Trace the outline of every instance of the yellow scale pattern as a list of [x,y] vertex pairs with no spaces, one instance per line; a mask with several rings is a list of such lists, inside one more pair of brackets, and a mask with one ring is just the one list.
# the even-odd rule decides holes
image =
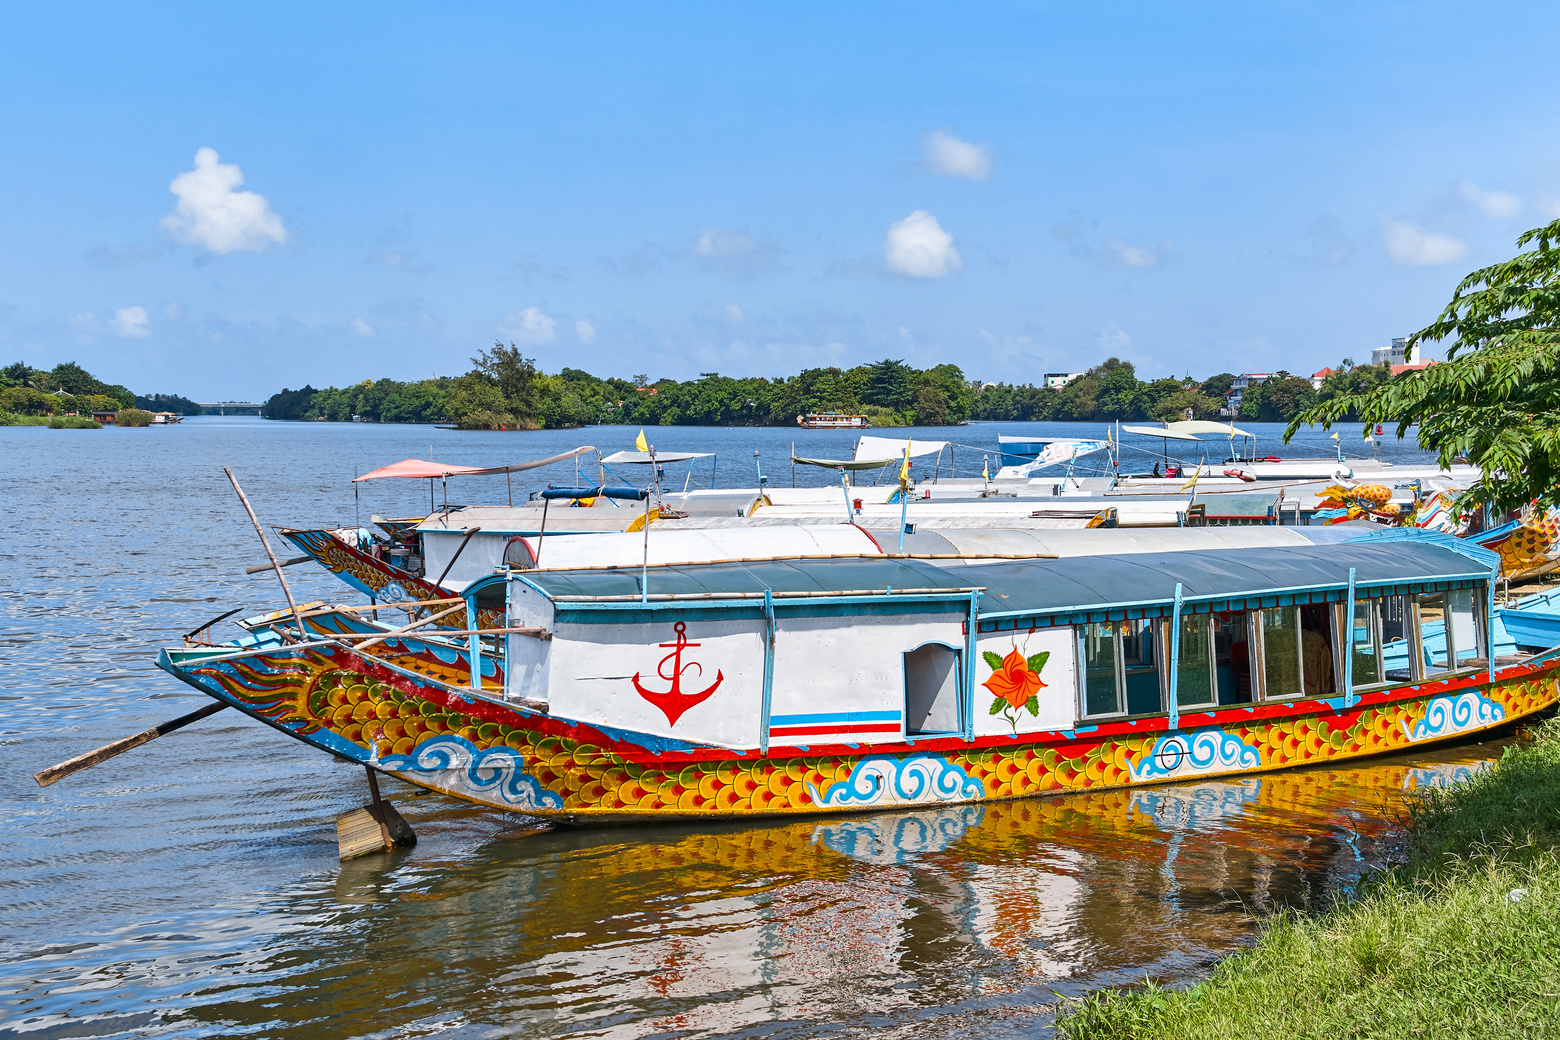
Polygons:
[[[562,798],[565,813],[636,814],[751,814],[815,811],[809,786],[825,796],[833,783],[846,780],[867,752],[844,756],[800,756],[786,759],[709,761],[668,768],[634,762],[594,745],[490,721],[445,708],[359,673],[317,669],[284,708],[265,712],[278,722],[300,721],[326,728],[366,749],[373,745],[380,756],[410,753],[421,740],[447,733],[458,734],[480,750],[503,746],[522,754],[529,774]],[[1159,735],[1107,737],[1101,744],[1059,748],[1033,745],[945,752],[947,759],[981,782],[987,798],[1002,799],[1042,793],[1117,788],[1132,784],[1131,768],[1147,757]],[[1259,721],[1243,727],[1225,725],[1224,730],[1259,750],[1263,770],[1387,752],[1410,745],[1407,733],[1426,713],[1423,698],[1366,708],[1346,730],[1317,717]],[[1555,701],[1555,684],[1551,678],[1532,678],[1498,684],[1482,692],[1503,706],[1507,720],[1525,716]]]

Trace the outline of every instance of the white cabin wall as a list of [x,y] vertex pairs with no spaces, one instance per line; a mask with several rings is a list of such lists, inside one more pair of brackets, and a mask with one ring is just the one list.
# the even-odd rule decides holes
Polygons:
[[[758,747],[763,685],[765,622],[758,620],[685,621],[681,687],[683,695],[704,691],[719,678],[720,684],[708,698],[690,706],[672,723],[663,711],[637,691],[633,678],[637,673],[640,685],[656,693],[668,691],[672,683],[662,675],[662,664],[674,651],[677,619],[669,618],[648,624],[558,623],[549,658],[549,701],[552,715],[691,742],[741,748]],[[672,675],[672,662],[666,661],[664,674]]]
[[928,643],[941,643],[963,653],[965,643],[964,624],[967,614],[961,613],[882,616],[799,618],[780,617],[777,623],[771,717],[797,717],[792,726],[842,726],[850,723],[830,720],[843,714],[895,712],[901,728],[895,733],[865,731],[857,735],[845,730],[822,734],[784,733],[789,726],[776,722],[770,744],[790,746],[848,742],[877,743],[898,741],[902,736],[905,689],[903,654]]
[[1011,712],[1017,719],[1016,732],[1020,734],[1043,731],[1072,730],[1077,720],[1077,666],[1075,629],[1069,625],[1030,632],[1026,630],[982,634],[976,641],[975,690],[974,716],[976,736],[1010,734],[1016,731],[1002,712],[990,714],[996,695],[984,685],[993,675],[993,670],[983,657],[988,650],[1003,659],[1015,649],[1025,658],[1047,650],[1051,653],[1039,674],[1043,686],[1036,692],[1039,716],[1032,716],[1024,707]]

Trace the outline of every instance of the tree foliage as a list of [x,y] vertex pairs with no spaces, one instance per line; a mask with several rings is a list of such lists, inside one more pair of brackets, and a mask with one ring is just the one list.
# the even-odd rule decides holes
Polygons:
[[1560,248],[1559,220],[1524,233],[1516,240],[1518,248],[1537,245],[1507,261],[1471,272],[1457,287],[1449,304],[1435,321],[1409,338],[1412,347],[1434,342],[1447,342],[1447,361],[1321,401],[1290,421],[1286,439],[1304,424],[1331,424],[1352,419],[1370,423],[1395,423],[1398,438],[1406,438],[1417,425],[1417,443],[1436,454],[1443,467],[1463,458],[1483,468],[1482,476],[1459,500],[1460,505],[1487,505],[1500,510],[1516,508],[1535,500],[1546,505],[1560,504]]

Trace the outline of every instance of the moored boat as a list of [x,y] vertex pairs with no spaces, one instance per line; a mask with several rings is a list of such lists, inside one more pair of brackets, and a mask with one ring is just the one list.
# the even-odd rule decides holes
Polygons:
[[[903,805],[969,802],[1269,770],[1399,750],[1476,733],[1537,713],[1555,702],[1557,653],[1489,658],[1492,553],[1444,536],[1409,531],[1355,541],[942,564],[903,557],[503,571],[465,586],[468,616],[503,607],[505,627],[445,634],[481,660],[485,638],[503,654],[502,683],[477,670],[463,683],[430,676],[324,636],[294,645],[167,649],[158,664],[198,689],[320,749],[477,804],[573,821],[838,812]],[[1423,640],[1425,622],[1440,624],[1439,643]]]

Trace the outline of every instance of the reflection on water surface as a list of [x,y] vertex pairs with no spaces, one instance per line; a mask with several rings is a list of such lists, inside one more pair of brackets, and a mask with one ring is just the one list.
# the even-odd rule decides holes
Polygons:
[[[625,446],[633,431],[556,431],[524,436],[199,418],[166,430],[82,433],[0,429],[0,498],[39,522],[11,527],[0,549],[0,743],[8,779],[0,799],[0,1038],[147,1036],[577,1037],[894,1035],[983,1037],[1044,1033],[1053,994],[1196,971],[1254,935],[1253,912],[1327,902],[1391,852],[1401,792],[1480,766],[1494,746],[1263,778],[887,815],[677,828],[555,831],[387,784],[422,840],[410,851],[337,865],[333,817],[367,799],[361,770],[336,763],[229,711],[43,791],[27,777],[43,766],[200,706],[200,696],[151,666],[153,650],[228,607],[276,608],[274,581],[242,571],[263,558],[219,467],[233,464],[265,522],[343,524],[355,519],[350,474],[414,454],[489,466],[558,452],[578,443]],[[668,445],[747,458],[761,448],[772,472],[798,434],[785,430],[660,431]],[[364,492],[361,514],[402,515],[427,491],[409,484]],[[300,600],[345,598],[335,580],[302,566],[288,571]],[[961,442],[1024,430],[1018,425],[963,428]],[[536,484],[573,477],[567,468],[530,474]]]

